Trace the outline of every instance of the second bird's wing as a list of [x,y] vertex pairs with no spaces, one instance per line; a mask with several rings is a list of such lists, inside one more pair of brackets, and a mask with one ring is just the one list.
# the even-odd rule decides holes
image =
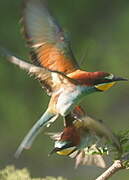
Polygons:
[[[97,149],[95,144],[94,144],[89,148],[96,152],[96,155],[95,153],[93,154],[89,154],[91,153],[87,152],[87,147],[82,150],[83,149],[79,150],[78,149],[68,156],[70,156],[70,157],[75,159],[75,167],[76,169],[79,165],[83,164],[81,165],[97,166],[103,168],[107,167],[106,166],[106,163],[102,155],[100,155],[98,149]],[[98,151],[98,155],[97,153]]]
[[118,138],[112,131],[103,121],[94,119],[95,118],[91,118],[90,116],[85,115],[79,118],[81,120],[77,120],[75,123],[75,127],[76,125],[79,129],[80,128],[86,129],[85,128],[92,131],[93,132],[95,132],[97,136],[103,137],[109,140],[117,149],[117,150],[121,151],[121,146]]

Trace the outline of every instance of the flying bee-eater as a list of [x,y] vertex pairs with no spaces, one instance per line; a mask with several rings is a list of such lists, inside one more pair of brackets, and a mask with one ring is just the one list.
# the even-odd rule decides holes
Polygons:
[[74,113],[70,115],[70,114],[66,117],[70,120],[68,121],[67,119],[66,125],[62,132],[60,133],[48,133],[53,140],[54,138],[55,142],[54,149],[49,153],[51,154],[56,153],[60,155],[67,156],[68,156],[75,159],[76,160],[75,167],[78,167],[79,164],[88,165],[95,165],[100,167],[105,168],[106,166],[105,160],[104,160],[102,155],[108,152],[108,145],[110,141],[110,145],[114,146],[118,152],[118,153],[122,152],[120,143],[118,137],[105,125],[103,121],[99,121],[90,117],[87,115],[85,113],[80,107],[78,107],[74,109]]
[[31,56],[34,64],[27,63],[12,55],[8,52],[1,48],[1,54],[5,56],[7,60],[19,66],[20,68],[25,70],[32,75],[33,75],[40,81],[42,86],[47,90],[47,94],[51,96],[50,102],[46,111],[41,117],[34,125],[22,142],[17,151],[15,156],[19,156],[23,149],[27,149],[30,148],[34,140],[41,130],[45,127],[50,125],[60,115],[66,117],[81,101],[86,95],[96,92],[102,92],[108,89],[114,85],[117,81],[126,80],[125,78],[115,77],[113,74],[100,71],[96,72],[88,72],[80,69],[74,56],[72,52],[69,39],[60,26],[53,17],[50,13],[44,1],[40,0],[24,0],[23,16],[21,21],[23,26],[23,30],[29,46],[31,49]]

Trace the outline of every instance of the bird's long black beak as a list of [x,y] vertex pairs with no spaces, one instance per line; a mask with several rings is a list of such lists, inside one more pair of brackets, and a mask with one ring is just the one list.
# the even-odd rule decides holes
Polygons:
[[120,77],[116,77],[114,76],[112,80],[113,81],[128,81],[128,79],[126,78]]
[[53,154],[54,153],[55,153],[61,149],[59,148],[55,148],[47,155],[49,156]]

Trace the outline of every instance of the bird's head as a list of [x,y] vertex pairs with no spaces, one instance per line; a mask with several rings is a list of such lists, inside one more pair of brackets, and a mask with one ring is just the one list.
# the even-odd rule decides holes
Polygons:
[[74,152],[77,148],[77,144],[78,146],[80,142],[80,135],[78,130],[77,132],[77,129],[73,126],[65,128],[64,129],[64,130],[59,140],[55,141],[55,146],[53,150],[52,150],[50,154],[53,154],[55,152],[60,155],[65,155],[65,156],[69,155]]
[[120,77],[118,77],[110,73],[100,72],[95,72],[96,75],[97,73],[95,80],[93,80],[93,84],[96,89],[100,91],[105,91],[109,89],[116,84],[117,81],[127,81],[127,79]]
[[115,85],[117,81],[127,81],[127,79],[121,77],[117,77],[110,73],[98,71],[99,72],[89,72],[78,70],[75,72],[70,74],[70,78],[71,76],[72,78],[77,80],[81,85],[85,85],[91,87],[96,87],[94,88],[98,91],[105,91],[109,89],[114,85]]

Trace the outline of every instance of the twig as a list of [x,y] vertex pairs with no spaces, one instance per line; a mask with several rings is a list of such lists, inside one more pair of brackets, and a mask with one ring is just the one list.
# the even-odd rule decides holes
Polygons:
[[121,160],[116,160],[103,174],[99,176],[96,180],[106,180],[110,178],[112,176],[118,171],[125,168],[123,165]]

